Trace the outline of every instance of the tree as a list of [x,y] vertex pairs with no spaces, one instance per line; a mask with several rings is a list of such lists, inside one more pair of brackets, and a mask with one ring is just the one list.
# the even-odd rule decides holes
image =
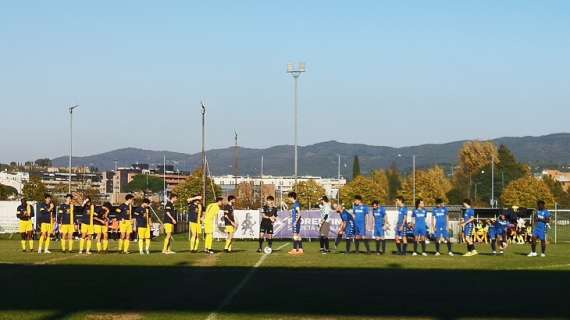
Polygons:
[[293,189],[297,191],[298,200],[303,208],[309,208],[316,207],[319,200],[322,196],[326,195],[326,190],[319,184],[314,180],[311,179],[306,181],[301,181],[294,185]]
[[237,197],[236,208],[243,209],[248,209],[257,208],[261,207],[261,202],[257,199],[255,197],[254,187],[253,182],[243,182],[237,185],[235,197]]
[[30,201],[44,201],[44,196],[47,190],[45,185],[41,182],[41,178],[36,176],[32,176],[29,181],[24,184],[22,191],[23,196]]
[[41,167],[51,167],[52,165],[52,163],[50,159],[48,158],[43,158],[35,160],[35,165]]
[[401,188],[401,182],[400,173],[396,163],[393,163],[391,167],[386,173],[386,175],[388,179],[388,198],[389,200],[393,200],[397,197],[398,193],[398,192]]
[[164,180],[159,177],[142,174],[139,174],[134,177],[132,181],[128,183],[126,190],[129,192],[160,193],[164,188]]
[[[197,169],[199,170],[194,171],[191,176],[177,186],[174,191],[179,197],[179,202],[185,204],[187,199],[192,197],[196,195],[202,195],[202,169]],[[214,202],[216,196],[222,196],[222,192],[221,188],[217,185],[207,176],[206,183],[206,195],[205,204],[208,204]]]
[[[416,199],[422,198],[427,205],[434,205],[436,200],[440,198],[446,201],[448,200],[447,195],[452,189],[452,185],[445,172],[441,167],[437,166],[426,170],[420,170],[416,171]],[[403,196],[409,201],[413,201],[413,190],[414,186],[413,181],[413,176],[409,176],[404,179],[400,193]]]
[[358,195],[362,196],[365,203],[370,203],[375,200],[378,200],[382,202],[386,202],[387,200],[388,192],[387,188],[380,183],[378,179],[375,181],[373,177],[359,176],[344,186],[340,191],[341,198],[341,202],[348,206],[354,200],[354,196]]
[[515,205],[520,207],[535,208],[537,200],[544,200],[547,204],[547,206],[553,206],[555,202],[554,196],[544,181],[529,175],[511,182],[505,189],[501,197],[503,204],[510,206]]
[[353,174],[352,178],[354,179],[359,176],[361,175],[361,170],[359,158],[356,154],[354,157],[353,164]]
[[0,200],[8,200],[17,197],[18,193],[18,191],[14,188],[13,187],[0,184]]
[[544,183],[548,186],[550,190],[553,195],[556,202],[560,207],[566,208],[570,207],[570,192],[565,191],[561,183],[550,176],[546,174],[543,178]]

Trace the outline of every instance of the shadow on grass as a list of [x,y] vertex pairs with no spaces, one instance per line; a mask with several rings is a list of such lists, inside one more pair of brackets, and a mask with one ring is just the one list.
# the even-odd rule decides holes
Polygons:
[[[406,270],[392,264],[389,269],[265,268],[258,269],[252,278],[222,311],[240,314],[266,314],[330,316],[335,315],[405,317],[430,317],[440,319],[452,319],[469,317],[482,318],[569,318],[570,312],[566,291],[570,286],[570,273],[550,271]],[[0,276],[3,294],[0,300],[0,312],[8,310],[16,311],[51,310],[57,312],[56,318],[86,310],[97,312],[214,312],[230,291],[253,269],[213,267],[209,268],[176,266],[168,267],[58,265],[41,266],[19,265],[0,265]]]

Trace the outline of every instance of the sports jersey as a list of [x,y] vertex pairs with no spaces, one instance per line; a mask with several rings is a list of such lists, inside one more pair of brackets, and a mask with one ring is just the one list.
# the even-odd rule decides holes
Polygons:
[[228,204],[224,206],[224,220],[225,226],[233,226],[234,222],[235,224],[234,208],[232,205]]
[[118,207],[116,211],[118,213],[117,218],[120,220],[132,220],[132,205],[129,205],[125,203],[124,203]]
[[74,207],[71,205],[63,204],[58,208],[59,223],[63,225],[69,225],[74,224],[75,220],[74,213]]
[[301,219],[301,207],[299,202],[295,201],[291,210],[292,218],[292,225],[293,233],[296,234],[300,233]]
[[38,211],[37,222],[38,224],[47,223],[52,223],[53,219],[53,209],[50,209],[50,205],[52,205],[53,204],[48,204],[44,202],[44,203],[39,204]]
[[545,230],[547,229],[547,220],[551,218],[551,213],[547,210],[541,210],[536,213],[536,223],[534,229]]
[[[105,221],[106,221],[107,217],[106,210],[102,207],[96,207],[94,210],[95,216],[99,219]],[[95,225],[99,225],[103,226],[107,224],[106,223],[98,221],[97,219],[93,219],[94,226]]]
[[17,208],[17,216],[20,220],[21,221],[27,221],[31,220],[32,217],[34,217],[34,210],[32,206],[33,205],[28,204],[26,205],[19,205]]
[[403,225],[407,218],[408,210],[408,208],[407,207],[403,207],[399,209],[398,216],[397,227],[399,228]]
[[505,220],[498,219],[496,222],[495,230],[497,233],[498,234],[506,234],[508,230],[509,225],[509,221]]
[[272,223],[271,218],[276,218],[278,215],[278,211],[276,207],[271,207],[267,205],[264,205],[262,209],[262,214],[263,214],[261,223],[263,224],[266,223]]
[[374,237],[378,237],[383,238],[385,234],[384,228],[386,215],[386,211],[384,207],[380,207],[380,208],[373,209],[372,212],[374,219]]
[[138,228],[148,228],[151,222],[151,217],[150,208],[147,208],[139,207],[135,209],[134,214]]
[[194,203],[190,203],[188,206],[188,221],[192,223],[198,223],[200,219],[199,215],[200,215],[199,209],[200,211],[199,205],[197,205]]
[[353,217],[348,211],[344,210],[340,215],[341,216],[341,220],[345,223],[345,230],[344,230],[346,238],[350,238],[354,236],[355,230],[354,218]]
[[[474,218],[475,214],[474,210],[471,208],[467,209],[466,209],[463,217],[463,221],[464,223]],[[465,227],[469,227],[472,228],[474,227],[474,223],[473,221],[468,224],[465,224]]]
[[435,219],[435,226],[436,230],[444,228],[447,229],[448,223],[448,215],[449,213],[447,208],[445,207],[439,208],[441,207],[438,207],[433,209],[433,215]]
[[320,215],[321,221],[326,221],[328,220],[330,216],[331,208],[330,204],[325,204],[320,206]]
[[415,229],[427,229],[426,219],[427,217],[427,213],[428,213],[426,209],[421,208],[419,209],[415,209],[412,214],[412,217],[415,218]]
[[81,219],[81,223],[86,224],[91,224],[92,213],[93,214],[94,214],[95,208],[93,205],[88,205],[90,206],[85,206],[83,209],[83,214]]
[[366,217],[369,213],[369,209],[368,206],[362,205],[358,205],[353,207],[353,212],[355,216],[356,234],[359,236],[365,236],[366,234]]
[[[164,223],[167,224],[174,224],[174,222],[176,218],[176,209],[174,205],[171,201],[167,201],[165,208]],[[172,218],[169,217],[168,214],[169,213]]]

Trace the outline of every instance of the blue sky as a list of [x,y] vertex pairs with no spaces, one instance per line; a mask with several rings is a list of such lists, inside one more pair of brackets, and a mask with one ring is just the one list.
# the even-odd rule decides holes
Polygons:
[[75,154],[88,155],[126,146],[194,153],[200,150],[200,101],[203,97],[209,105],[209,149],[232,145],[234,127],[240,134],[240,143],[251,148],[292,143],[292,78],[285,73],[289,61],[306,61],[308,70],[300,80],[300,141],[303,145],[329,140],[395,146],[445,142],[461,139],[532,135],[567,131],[570,117],[570,2],[566,1],[87,1],[0,1],[0,108],[2,116],[0,130],[0,162],[61,156],[68,153],[68,119],[65,106],[81,104],[75,118]]

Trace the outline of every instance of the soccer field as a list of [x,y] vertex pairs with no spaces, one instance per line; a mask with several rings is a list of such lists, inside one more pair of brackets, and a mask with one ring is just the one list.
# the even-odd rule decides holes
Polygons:
[[[55,252],[50,255],[19,252],[19,241],[0,240],[0,271],[2,294],[0,300],[0,319],[288,319],[481,319],[485,318],[508,319],[568,319],[570,314],[567,292],[570,288],[570,244],[550,246],[548,258],[528,258],[529,246],[511,246],[504,256],[491,256],[489,247],[479,246],[480,257],[412,257],[334,254],[320,255],[317,241],[306,245],[306,255],[293,257],[288,256],[289,242],[275,242],[273,248],[282,248],[267,256],[255,253],[257,242],[236,242],[234,254],[189,254],[184,236],[178,236],[174,248],[179,254],[166,256],[158,253],[162,247],[160,239],[153,241],[151,256],[113,254],[85,256]],[[465,247],[457,245],[454,250],[460,254]],[[222,249],[222,243],[216,242],[215,248]],[[136,243],[131,243],[132,251],[137,249]],[[60,245],[52,242],[52,250]],[[116,243],[111,242],[111,249],[116,248]]]

